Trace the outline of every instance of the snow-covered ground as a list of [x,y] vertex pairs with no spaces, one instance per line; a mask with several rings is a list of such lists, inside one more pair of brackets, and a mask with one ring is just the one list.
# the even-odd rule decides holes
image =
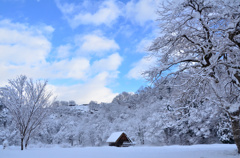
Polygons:
[[80,148],[82,147],[66,148],[57,147],[45,148],[31,148],[20,152],[20,147],[9,147],[6,149],[0,149],[0,158],[114,158],[173,158],[240,158],[240,155],[237,154],[236,145],[212,144],[214,145],[204,145],[182,146],[174,146],[152,147],[125,147],[121,148],[113,147],[88,147]]

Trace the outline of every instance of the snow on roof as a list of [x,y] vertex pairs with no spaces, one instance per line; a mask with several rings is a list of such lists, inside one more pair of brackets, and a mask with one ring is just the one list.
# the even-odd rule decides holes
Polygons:
[[122,131],[120,132],[115,132],[111,134],[109,138],[108,138],[106,142],[108,143],[115,142],[117,141],[120,136],[124,133],[126,133]]

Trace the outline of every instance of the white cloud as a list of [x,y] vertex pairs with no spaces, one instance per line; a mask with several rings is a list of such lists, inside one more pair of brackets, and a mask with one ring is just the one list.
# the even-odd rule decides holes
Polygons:
[[46,71],[44,73],[49,72],[48,77],[55,78],[68,78],[85,80],[87,77],[88,70],[90,66],[89,62],[90,61],[84,58],[74,58],[70,60],[66,59],[55,62],[52,63],[45,66]]
[[156,64],[156,58],[152,57],[145,57],[143,58],[139,61],[134,64],[132,69],[128,72],[127,77],[131,79],[143,79],[142,73]]
[[63,15],[64,19],[66,19],[72,28],[76,28],[81,25],[93,25],[97,26],[101,25],[112,26],[118,19],[121,16],[128,19],[134,23],[144,26],[145,23],[149,21],[155,21],[157,18],[157,11],[159,4],[162,0],[131,0],[124,5],[121,1],[111,0],[95,1],[91,1],[85,0],[81,3],[75,3],[61,2],[64,0],[56,0],[57,7],[59,8]]
[[88,9],[90,8],[86,8],[94,5],[90,4],[87,4],[90,2],[84,1],[83,4],[79,4],[79,6],[76,6],[76,4],[62,3],[60,1],[56,1],[58,7],[63,14],[64,16],[67,20],[72,28],[75,28],[79,26],[80,25],[85,25],[89,24],[96,25],[101,25],[103,24],[109,26],[120,16],[121,12],[118,6],[115,2],[114,0],[105,0],[99,4],[99,6],[95,12],[91,13]]
[[99,74],[92,79],[88,80],[85,84],[80,84],[69,86],[55,86],[51,85],[51,87],[54,91],[52,92],[57,95],[57,99],[64,100],[74,100],[79,104],[85,104],[91,102],[89,101],[106,102],[111,102],[113,98],[117,95],[117,93],[113,93],[111,89],[106,87],[107,85],[107,83],[106,82],[109,76],[110,75],[106,72],[103,72]]
[[143,26],[147,21],[152,21],[156,20],[157,16],[156,12],[159,4],[159,0],[140,0],[136,2],[135,0],[130,0],[132,1],[128,2],[125,9],[126,9],[126,14],[125,16],[132,21]]
[[67,45],[62,45],[58,47],[56,53],[57,51],[56,58],[62,59],[67,58],[69,57],[71,53],[70,54],[72,47],[70,44],[65,44]]
[[72,3],[61,3],[60,0],[56,0],[56,2],[57,6],[60,10],[65,16],[70,14],[74,13],[74,11],[79,7],[76,7],[76,5]]
[[136,51],[140,53],[146,53],[148,49],[151,45],[152,44],[152,40],[150,39],[142,39],[138,45],[136,47]]
[[79,45],[80,49],[79,47],[78,53],[82,54],[95,54],[100,56],[104,54],[108,51],[116,50],[119,49],[119,45],[113,39],[109,39],[101,35],[99,35],[92,33],[94,34],[89,34],[82,36],[77,36],[75,42],[75,43]]
[[[123,60],[121,56],[117,53],[114,53],[105,58],[95,61],[94,61],[92,65],[89,65],[82,69],[81,70],[81,67],[79,72],[72,72],[71,71],[65,76],[73,75],[71,78],[76,78],[80,77],[87,76],[82,84],[77,84],[70,86],[57,86],[51,85],[54,89],[54,94],[56,94],[57,95],[59,100],[75,100],[78,104],[88,103],[93,100],[95,101],[102,102],[111,102],[113,98],[118,94],[113,92],[110,88],[106,88],[112,80],[113,81],[117,78],[118,74],[118,69],[121,64]],[[70,70],[69,69],[64,62],[59,65],[55,65],[62,70],[62,69],[65,64],[66,70]],[[77,60],[76,62],[76,66],[80,66],[84,63]],[[78,73],[83,71],[87,74],[82,75]],[[76,75],[81,75],[79,76],[74,76],[74,73]],[[71,65],[74,67],[74,64],[68,64]],[[78,70],[76,69],[74,68],[74,70]],[[56,70],[55,67],[54,70]]]
[[23,74],[28,76],[29,77],[37,79],[37,78],[56,79],[71,79],[86,80],[88,76],[89,72],[88,71],[90,67],[89,61],[87,59],[83,58],[75,58],[71,60],[65,59],[67,60],[62,60],[51,63],[47,63],[47,62],[43,63],[39,63],[39,64],[34,66],[25,64],[20,65],[16,65],[6,61],[5,63],[1,63],[0,66],[0,72],[2,75],[0,76],[0,80],[5,81],[8,79],[14,78],[18,75]]
[[34,74],[36,69],[38,69],[39,65],[43,65],[46,64],[46,59],[50,52],[51,48],[51,44],[46,36],[50,35],[54,30],[51,26],[42,25],[40,26],[30,26],[27,24],[15,23],[8,19],[0,20],[0,70],[1,76],[0,74],[0,79],[2,83],[6,83],[7,79],[13,78],[21,74]]
[[34,65],[40,62],[45,62],[45,58],[46,58],[51,49],[51,44],[48,40],[43,34],[47,33],[46,32],[46,27],[48,33],[52,33],[54,29],[53,28],[50,30],[51,26],[47,27],[47,26],[42,27],[43,31],[41,33],[40,28],[29,27],[26,25],[17,23],[13,23],[9,20],[3,20],[1,21],[0,22],[0,61],[3,62],[7,61],[12,63],[15,64],[34,64]]
[[[60,86],[52,85],[58,95],[60,100],[75,100],[79,103],[86,103],[92,100],[101,101],[109,101],[118,94],[112,92],[111,88],[107,88],[111,82],[115,80],[118,75],[118,69],[122,62],[122,57],[117,53],[112,54],[98,60],[90,59],[93,61],[82,56],[69,57],[69,54],[72,53],[73,46],[69,44],[63,45],[57,48],[58,55],[56,60],[52,61],[47,60],[51,51],[51,43],[48,37],[55,30],[50,26],[30,26],[27,24],[15,23],[8,20],[1,20],[0,24],[0,82],[1,86],[7,83],[7,79],[11,79],[21,74],[27,75],[29,77],[35,79],[42,79],[42,78],[58,80],[71,80],[78,81],[82,84],[78,84],[70,86],[63,84],[66,86]],[[95,46],[100,48],[99,42],[104,47],[100,51],[106,51],[118,49],[119,47],[114,40],[110,40],[103,36],[92,35],[87,35],[82,38],[83,41],[81,45],[82,50],[91,51],[99,51],[86,47]],[[64,54],[60,55],[61,51]]]
[[104,59],[102,59],[98,61],[96,61],[94,62],[92,67],[93,71],[116,71],[119,67],[121,64],[123,60],[121,56],[117,53],[115,53],[111,55]]

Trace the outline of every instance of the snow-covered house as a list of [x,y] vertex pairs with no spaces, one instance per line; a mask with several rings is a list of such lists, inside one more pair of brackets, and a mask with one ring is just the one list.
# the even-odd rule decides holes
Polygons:
[[106,142],[109,143],[109,146],[115,146],[119,147],[124,146],[129,146],[134,145],[133,141],[129,138],[125,132],[115,132],[111,134],[109,138],[108,138]]

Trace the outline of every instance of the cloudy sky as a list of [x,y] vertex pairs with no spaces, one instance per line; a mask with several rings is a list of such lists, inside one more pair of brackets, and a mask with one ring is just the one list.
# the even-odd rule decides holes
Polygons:
[[147,84],[140,73],[150,66],[155,60],[151,58],[144,58],[146,55],[146,48],[150,45],[152,40],[156,37],[158,32],[156,19],[157,19],[156,11],[159,0],[54,0],[0,0],[0,86],[4,86],[8,79],[12,79],[22,74],[34,79],[48,79],[50,87],[59,100],[75,100],[78,104],[87,103],[92,100],[99,102],[109,102],[118,94],[124,91],[129,92],[136,92],[140,86]]

